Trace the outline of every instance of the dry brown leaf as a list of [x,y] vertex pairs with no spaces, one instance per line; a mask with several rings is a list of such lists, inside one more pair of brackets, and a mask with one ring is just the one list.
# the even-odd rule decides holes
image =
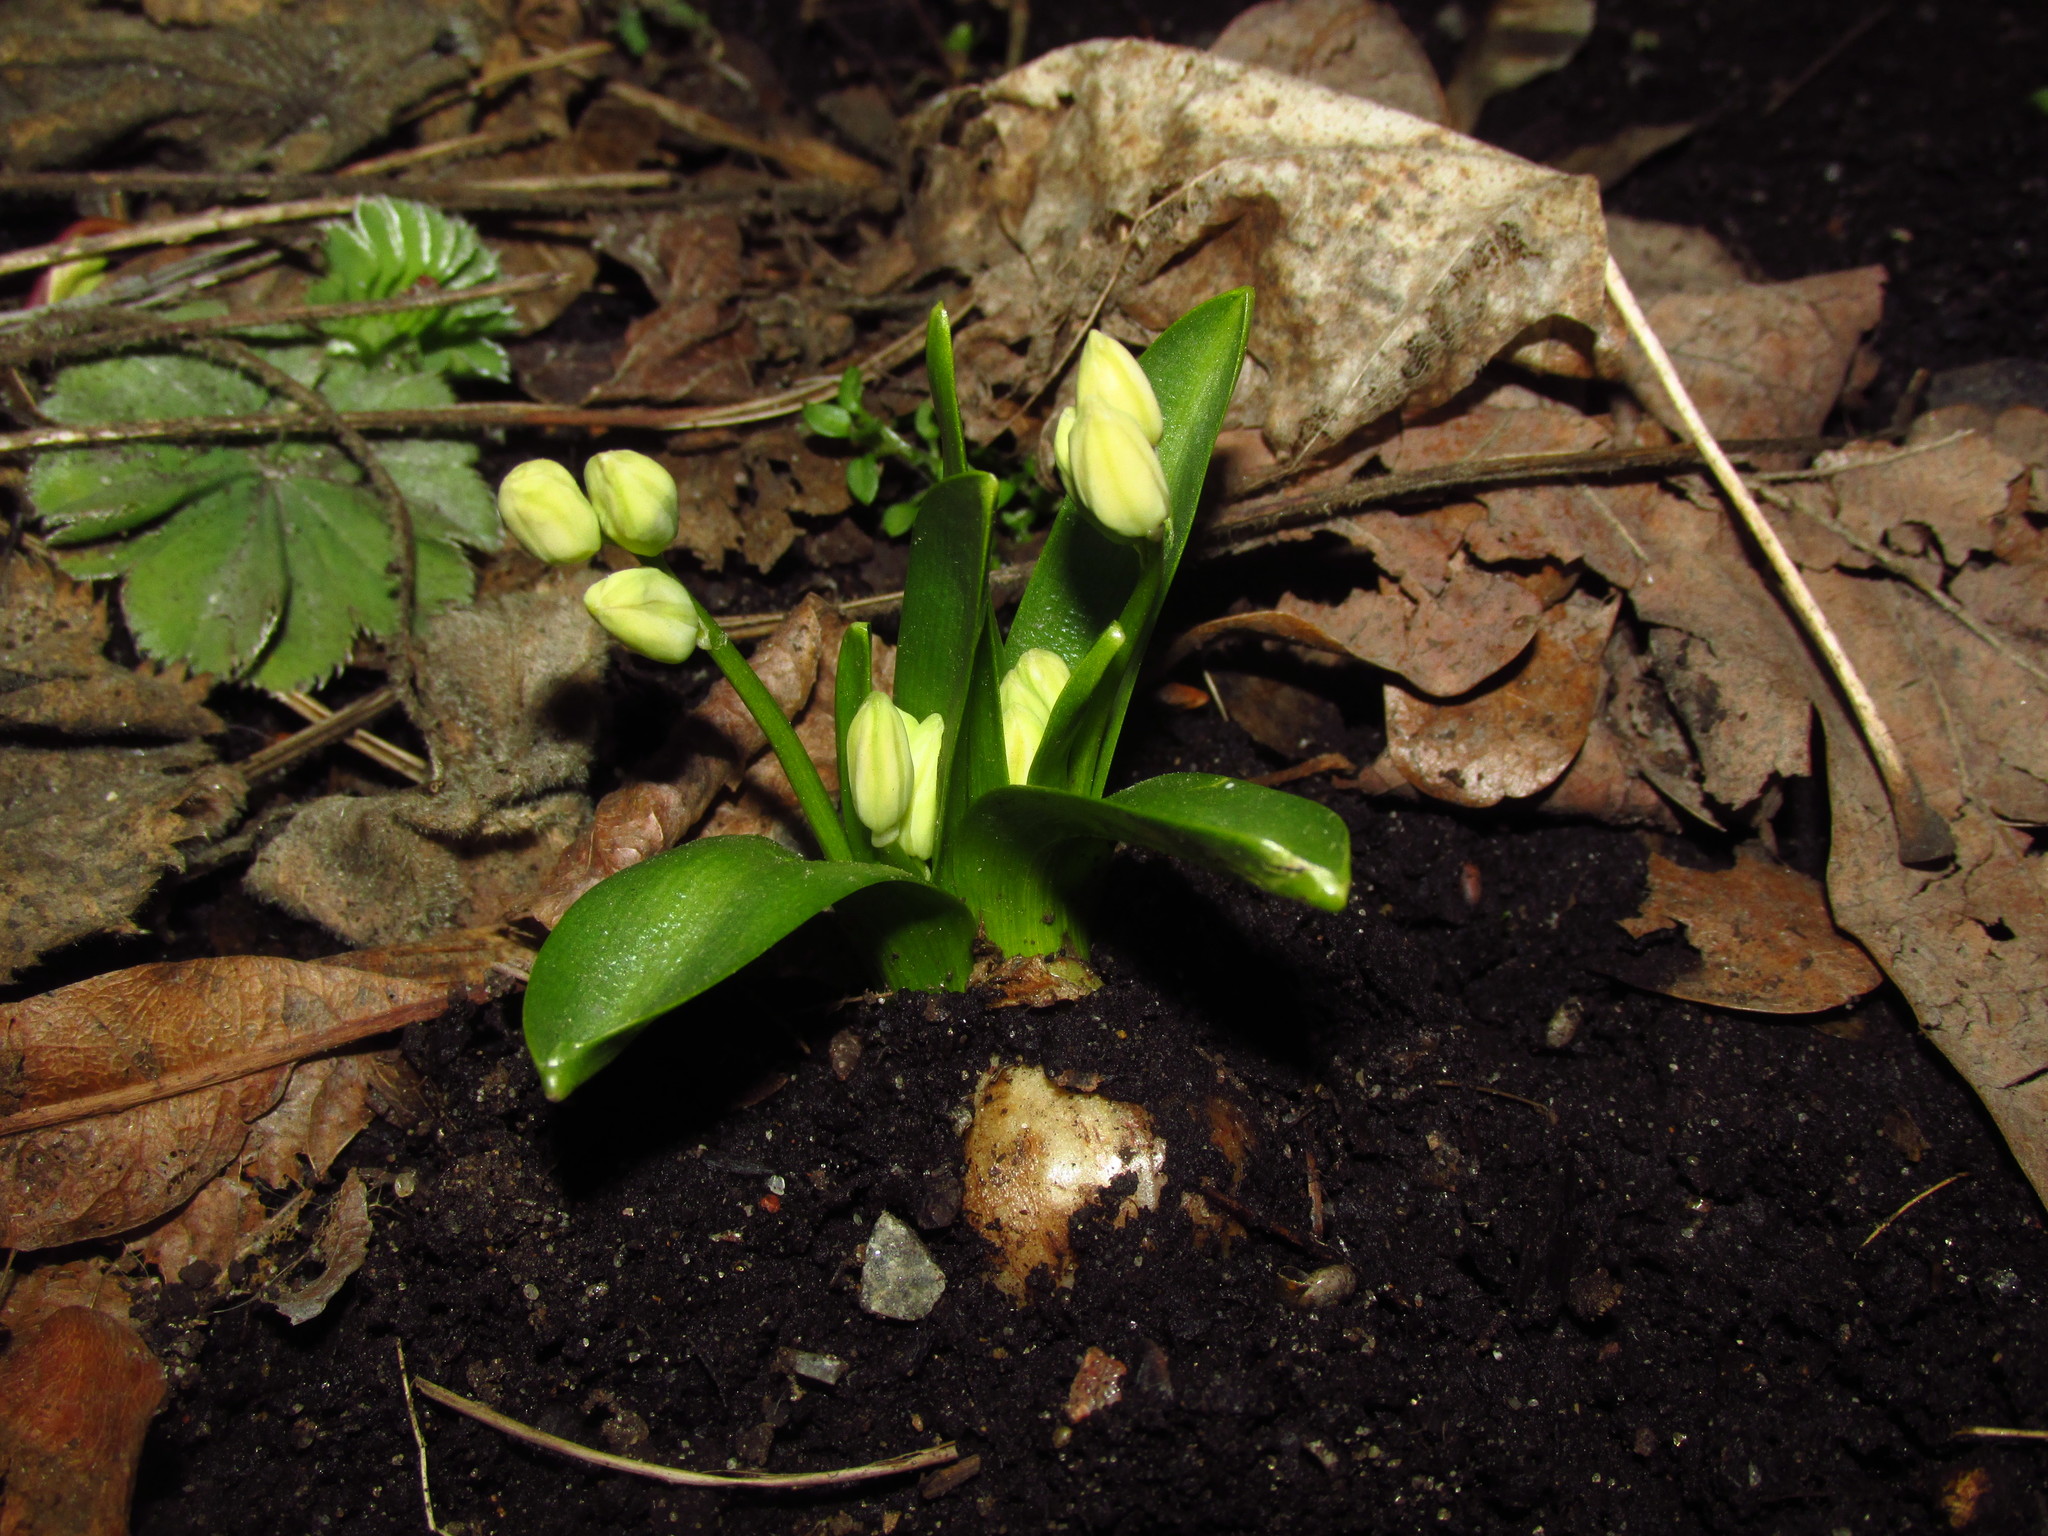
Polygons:
[[1514,662],[1527,648],[1540,623],[1543,605],[1523,584],[1468,563],[1461,552],[1453,558],[1441,591],[1418,602],[1404,588],[1386,585],[1370,591],[1361,588],[1333,607],[1286,595],[1279,612],[1306,621],[1331,637],[1343,651],[1404,679],[1419,692],[1444,699],[1465,694]]
[[1595,19],[1595,0],[1492,0],[1482,23],[1468,41],[1446,91],[1449,122],[1468,131],[1489,99],[1565,66],[1591,34]]
[[2002,522],[2023,512],[2027,498],[2026,464],[1998,449],[1987,437],[1973,432],[1947,441],[1928,441],[1917,429],[1906,453],[1889,444],[1867,443],[1819,456],[1814,467],[1830,472],[1837,504],[1835,516],[1867,542],[1884,544],[1908,557],[1929,553],[1921,529],[1934,538],[1941,561],[1953,570],[1968,565],[1973,555],[1991,555],[1998,547]]
[[[296,1065],[287,1088],[275,1106],[252,1123],[239,1161],[243,1172],[278,1190],[321,1180],[349,1141],[375,1118],[367,1080],[357,1056],[319,1058]],[[300,1163],[302,1156],[311,1167],[310,1181]]]
[[1568,174],[1591,175],[1604,191],[1613,188],[1641,165],[1692,136],[1700,124],[1690,121],[1665,124],[1640,124],[1628,126],[1604,141],[1581,146],[1549,162],[1553,167]]
[[1727,247],[1708,231],[1692,226],[1638,219],[1610,212],[1606,218],[1606,234],[1610,253],[1641,302],[1648,303],[1672,293],[1700,293],[1738,289],[1751,285],[1751,275]]
[[164,1370],[132,1327],[88,1307],[65,1307],[17,1335],[0,1364],[0,1530],[11,1536],[124,1536],[147,1427],[165,1398]]
[[1446,121],[1444,93],[1427,55],[1392,7],[1377,0],[1265,0],[1238,13],[1210,47],[1219,56],[1285,73],[1437,123]]
[[1341,710],[1325,696],[1283,681],[1251,673],[1218,671],[1210,673],[1227,717],[1256,742],[1290,760],[1298,761],[1321,753],[1344,733]]
[[470,65],[444,41],[457,36],[478,49],[500,32],[503,8],[478,0],[312,0],[197,29],[159,27],[146,18],[76,0],[18,0],[0,12],[0,160],[22,169],[83,163],[118,141],[160,136],[217,170],[315,171],[333,166],[389,132],[400,110],[467,77]]
[[134,1245],[166,1280],[204,1289],[225,1278],[232,1263],[266,1223],[268,1215],[255,1189],[237,1177],[215,1178],[202,1187],[183,1208],[144,1234]]
[[351,1170],[330,1202],[308,1258],[322,1266],[320,1274],[294,1287],[276,1283],[266,1291],[263,1299],[296,1326],[316,1318],[366,1260],[371,1232],[366,1189],[359,1172]]
[[1379,105],[1211,55],[1126,39],[1059,49],[995,81],[941,98],[913,124],[928,173],[909,226],[923,266],[968,272],[984,320],[961,330],[959,365],[974,433],[986,437],[1064,367],[1086,322],[1141,341],[1198,301],[1242,282],[1259,292],[1245,372],[1229,425],[1259,427],[1282,460],[1296,459],[1409,401],[1424,407],[1453,397],[1509,342],[1554,315],[1598,325],[1605,254],[1593,183],[1549,172]]
[[1815,1013],[1845,1005],[1880,986],[1884,977],[1860,947],[1835,929],[1820,882],[1781,865],[1757,844],[1745,843],[1730,869],[1711,871],[1690,868],[1653,849],[1648,862],[1646,893],[1639,913],[1619,923],[1636,938],[1677,925],[1700,958],[1696,969],[1655,983],[1652,990],[1709,1005],[1775,1014]]
[[1619,609],[1619,599],[1602,602],[1580,593],[1545,612],[1527,660],[1499,685],[1457,703],[1435,703],[1391,682],[1385,689],[1389,760],[1424,794],[1463,806],[1482,807],[1538,793],[1559,779],[1582,747],[1605,689],[1601,657]]
[[1078,1000],[1100,989],[1103,981],[1085,963],[1071,958],[1028,955],[996,959],[988,956],[976,961],[969,985],[980,992],[984,1005],[993,1009],[1018,1006],[1037,1008]]
[[[1775,284],[1756,284],[1703,292],[1674,292],[1647,303],[1646,314],[1710,429],[1722,439],[1811,436],[1819,432],[1844,388],[1862,336],[1875,326],[1881,314],[1885,276],[1883,267],[1867,267]],[[1633,341],[1622,351],[1621,370],[1633,391],[1667,428],[1682,433],[1682,423]]]
[[251,1123],[278,1102],[295,1058],[440,1014],[450,1002],[448,987],[269,957],[236,957],[150,965],[114,972],[0,1009],[0,1246],[33,1249],[122,1233],[179,1206],[242,1152]]
[[[765,746],[765,738],[728,683],[720,680],[693,714],[690,733],[694,750],[680,774],[669,782],[629,784],[600,800],[590,824],[563,853],[540,884],[530,906],[533,919],[551,928],[575,900],[605,877],[670,847],[701,818],[719,789],[737,780],[741,767]],[[844,624],[822,599],[809,594],[749,659],[777,704],[791,714],[814,695],[819,670],[828,654],[836,667],[837,638]]]

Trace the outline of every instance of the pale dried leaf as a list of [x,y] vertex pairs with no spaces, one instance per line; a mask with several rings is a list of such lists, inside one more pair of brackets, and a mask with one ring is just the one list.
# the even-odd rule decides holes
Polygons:
[[1445,95],[1427,55],[1392,7],[1377,0],[1265,0],[1238,13],[1210,47],[1217,55],[1284,73],[1436,123],[1445,121]]
[[1606,235],[1610,253],[1640,301],[1646,304],[1675,292],[1699,293],[1733,290],[1751,285],[1750,274],[1724,244],[1708,231],[1695,227],[1633,218],[1610,212],[1606,218]]
[[[225,1279],[230,1265],[265,1224],[268,1215],[255,1189],[238,1178],[226,1177],[211,1180],[178,1212],[143,1235],[134,1245],[167,1281],[206,1286]],[[194,1263],[206,1266],[203,1271],[191,1272]]]
[[[320,1180],[351,1139],[373,1119],[368,1084],[357,1056],[345,1055],[300,1062],[278,1104],[251,1124],[240,1162],[243,1171],[275,1190]],[[310,1165],[310,1180],[300,1159]]]
[[1526,661],[1498,685],[1457,703],[1436,703],[1391,682],[1385,688],[1389,757],[1405,777],[1426,795],[1464,806],[1482,807],[1539,793],[1562,775],[1583,745],[1606,686],[1601,657],[1619,609],[1619,599],[1602,602],[1581,594],[1545,612]]
[[1467,44],[1446,91],[1449,122],[1469,131],[1488,100],[1562,67],[1574,57],[1592,31],[1595,19],[1595,0],[1492,0],[1482,24]]
[[974,433],[986,437],[1022,403],[995,399],[991,387],[1028,395],[1051,383],[1104,295],[1097,325],[1142,341],[1196,302],[1243,282],[1259,292],[1246,366],[1230,425],[1259,427],[1283,461],[1339,440],[1403,402],[1425,406],[1452,398],[1511,340],[1555,315],[1593,327],[1603,315],[1604,243],[1593,183],[1546,171],[1401,113],[1261,69],[1161,45],[1124,39],[1059,49],[994,82],[939,99],[915,123],[928,174],[910,224],[923,266],[970,273],[984,320],[961,331],[960,368]]
[[1646,891],[1639,913],[1619,924],[1637,938],[1676,925],[1700,958],[1697,967],[1654,984],[1653,991],[1715,1006],[1776,1014],[1816,1013],[1845,1005],[1877,988],[1884,977],[1863,950],[1835,928],[1820,882],[1781,865],[1755,843],[1738,847],[1735,865],[1725,870],[1696,870],[1653,850],[1648,862]]
[[1538,628],[1544,605],[1522,583],[1467,563],[1461,554],[1453,559],[1442,592],[1418,602],[1406,591],[1384,585],[1375,590],[1358,589],[1335,607],[1285,595],[1279,611],[1322,629],[1349,654],[1401,677],[1419,692],[1444,699],[1463,695],[1500,672],[1525,651]]
[[295,1287],[275,1285],[262,1298],[296,1326],[316,1318],[367,1259],[371,1232],[366,1189],[359,1172],[351,1170],[329,1205],[309,1257],[323,1267],[319,1275]]

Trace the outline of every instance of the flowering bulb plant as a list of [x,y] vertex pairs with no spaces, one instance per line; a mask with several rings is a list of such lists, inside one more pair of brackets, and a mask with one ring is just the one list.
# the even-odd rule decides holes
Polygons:
[[[822,857],[809,860],[762,836],[704,838],[621,871],[592,888],[565,914],[535,960],[525,1001],[525,1036],[550,1098],[562,1098],[616,1057],[640,1030],[732,973],[830,908],[888,986],[964,990],[978,938],[1008,956],[1088,951],[1089,898],[1108,850],[1121,843],[1153,848],[1328,910],[1341,910],[1349,893],[1349,834],[1336,814],[1301,797],[1217,775],[1175,772],[1104,794],[1144,649],[1191,530],[1211,453],[1242,364],[1253,296],[1238,289],[1192,309],[1137,358],[1100,332],[1087,339],[1073,408],[1056,425],[1056,455],[1068,492],[1006,634],[988,597],[996,479],[967,465],[946,314],[932,311],[926,351],[944,475],[921,500],[904,591],[893,696],[872,687],[872,641],[866,624],[849,626],[839,654],[835,706],[841,794],[836,805],[787,720],[716,622],[672,575],[651,565],[616,572],[588,590],[590,613],[626,646],[669,663],[704,647],[760,724],[789,779]],[[588,499],[559,466],[520,465],[499,492],[504,521],[530,550],[559,562],[587,560],[603,537],[643,555],[665,546],[675,526],[675,488],[641,455],[606,454],[591,464]]]

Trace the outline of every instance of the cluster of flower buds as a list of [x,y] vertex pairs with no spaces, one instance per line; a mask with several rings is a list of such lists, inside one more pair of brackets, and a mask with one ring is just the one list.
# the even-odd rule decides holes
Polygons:
[[1134,356],[1120,342],[1100,331],[1092,331],[1085,342],[1078,371],[1076,404],[1063,412],[1055,429],[1055,459],[1071,493],[1111,532],[1133,539],[1161,538],[1169,512],[1168,489],[1156,449],[1163,433],[1163,419],[1153,387]]
[[934,851],[938,817],[938,776],[945,729],[942,716],[935,712],[918,721],[897,707],[887,693],[871,690],[849,723],[845,753],[846,786],[857,818],[868,828],[876,848],[896,845],[914,858],[929,859]]
[[585,467],[585,491],[562,465],[551,460],[533,460],[518,465],[502,480],[497,497],[501,518],[516,540],[537,558],[554,565],[578,565],[591,559],[605,538],[641,557],[659,556],[674,539],[678,524],[678,491],[672,475],[654,459],[631,450],[613,450],[595,455]]
[[1053,708],[1070,678],[1069,665],[1056,653],[1042,647],[1025,651],[999,684],[999,701],[1007,769],[1012,784],[1026,783]]

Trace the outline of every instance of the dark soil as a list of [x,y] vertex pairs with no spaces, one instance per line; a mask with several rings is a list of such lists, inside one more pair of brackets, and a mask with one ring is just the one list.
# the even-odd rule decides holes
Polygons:
[[[179,1379],[146,1453],[138,1532],[420,1531],[423,1511],[395,1361],[564,1436],[679,1465],[795,1469],[859,1463],[951,1437],[981,1459],[979,1475],[929,1500],[911,1478],[830,1495],[690,1493],[570,1465],[423,1404],[438,1513],[472,1532],[1005,1530],[1898,1531],[2039,1531],[2048,1520],[2039,1447],[1953,1440],[1962,1425],[2048,1423],[2048,1244],[2037,1203],[1981,1111],[1888,992],[1821,1026],[1736,1016],[1629,989],[1608,976],[1639,961],[1613,921],[1637,904],[1643,845],[1606,829],[1381,808],[1314,786],[1353,824],[1357,891],[1342,917],[1285,906],[1146,858],[1117,863],[1100,936],[1101,993],[1048,1011],[988,1011],[960,996],[817,1006],[818,993],[743,976],[560,1108],[542,1103],[517,1036],[517,1003],[411,1030],[405,1045],[442,1100],[425,1132],[368,1131],[348,1160],[388,1174],[371,1259],[326,1316],[296,1331],[256,1308],[178,1317],[174,1288],[153,1335]],[[1867,0],[1606,0],[1597,38],[1570,69],[1492,107],[1482,130],[1539,158],[1638,124],[1720,114],[1615,195],[1625,212],[1709,225],[1776,278],[1878,260],[1892,271],[1884,380],[1860,420],[1883,421],[1911,371],[2048,352],[2039,254],[2048,248],[2048,120],[2025,96],[2048,81],[2048,18],[2022,7],[1899,4],[1769,117],[1762,108],[1869,9]],[[950,1210],[961,1107],[992,1059],[1102,1075],[1102,1092],[1146,1106],[1170,1148],[1162,1209],[1119,1230],[1098,1216],[1080,1222],[1077,1284],[1017,1310],[984,1281],[985,1247]],[[885,1322],[858,1308],[856,1253],[881,1210],[920,1223],[949,1288],[923,1323]],[[1233,1183],[1209,1124],[1216,1099],[1241,1109],[1257,1139],[1237,1197],[1256,1220],[1227,1255],[1194,1247],[1181,1193]],[[1134,720],[1130,769],[1274,767],[1210,715]],[[1126,29],[1198,41],[1235,7],[1037,6],[1039,43]],[[1066,1433],[1067,1383],[1089,1345],[1132,1367],[1124,1401]],[[1356,1295],[1317,1313],[1284,1306],[1275,1276],[1335,1255],[1357,1270]],[[832,1353],[852,1367],[833,1387],[776,1374],[780,1348]],[[1321,1256],[1281,1235],[1309,1233],[1311,1156],[1327,1215]],[[803,34],[792,26],[762,37],[801,83]],[[1865,1243],[1901,1203],[1956,1172],[1970,1174]],[[842,1082],[822,1046],[841,1029],[864,1047]],[[1401,8],[1441,55],[1434,0]],[[1545,1044],[1561,1009],[1580,1017],[1569,1043]]]

